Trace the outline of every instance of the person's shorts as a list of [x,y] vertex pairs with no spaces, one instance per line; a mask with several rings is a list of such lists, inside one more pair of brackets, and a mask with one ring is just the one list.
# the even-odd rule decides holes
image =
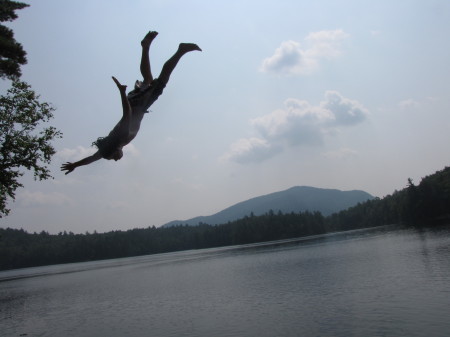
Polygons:
[[146,108],[145,110],[153,104],[163,92],[165,85],[156,78],[152,81],[150,85],[147,85],[140,81],[136,81],[134,90],[130,91],[127,97],[131,105],[140,105]]

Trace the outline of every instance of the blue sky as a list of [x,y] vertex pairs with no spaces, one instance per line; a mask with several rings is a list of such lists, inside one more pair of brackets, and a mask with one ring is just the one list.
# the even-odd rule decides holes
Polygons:
[[[361,189],[381,198],[406,185],[408,176],[416,181],[449,165],[450,121],[450,39],[450,2],[445,0],[313,1],[249,1],[241,0],[219,1],[136,1],[94,0],[83,2],[42,0],[26,2],[32,6],[19,12],[19,18],[9,25],[28,54],[28,64],[23,67],[23,77],[43,99],[56,107],[53,124],[63,132],[64,138],[53,143],[58,151],[51,166],[54,180],[35,183],[30,175],[24,177],[25,188],[18,191],[11,215],[0,220],[0,226],[55,233],[66,230],[75,232],[121,230],[161,225],[172,220],[212,214],[242,200],[300,185],[346,190]],[[204,51],[188,54],[181,60],[164,92],[143,121],[139,135],[125,150],[125,157],[119,163],[103,160],[78,169],[66,176],[58,170],[62,162],[79,160],[94,151],[89,145],[98,137],[107,135],[121,116],[120,96],[110,76],[114,76],[131,88],[139,73],[140,41],[149,29],[160,32],[151,48],[152,69],[155,77],[180,42],[196,42]]]

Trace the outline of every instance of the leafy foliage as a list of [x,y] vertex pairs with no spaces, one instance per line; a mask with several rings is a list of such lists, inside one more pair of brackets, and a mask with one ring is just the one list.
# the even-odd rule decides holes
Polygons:
[[[14,37],[13,31],[5,26],[0,24],[0,78],[15,80],[21,76],[20,66],[26,64],[26,53],[23,49],[22,45],[15,40]],[[15,11],[29,6],[28,4],[7,0],[0,0],[0,22],[11,21],[15,20],[17,17]]]
[[450,222],[450,166],[431,175],[424,177],[419,185],[415,186],[409,178],[407,187],[400,191],[396,191],[392,194],[380,199],[371,200],[330,216],[328,223],[331,228],[340,228],[344,229],[352,224],[358,223],[362,227],[378,226],[388,224],[408,224],[416,226],[426,225],[432,223]]
[[[15,200],[15,191],[23,185],[17,180],[24,174],[23,169],[33,170],[35,179],[41,180],[51,178],[50,173],[46,165],[50,163],[51,156],[56,152],[49,142],[55,138],[61,137],[61,133],[52,126],[42,127],[40,123],[46,123],[52,118],[54,109],[47,103],[40,103],[39,98],[27,83],[20,81],[21,71],[20,66],[26,64],[26,53],[23,49],[21,44],[16,41],[12,30],[0,24],[0,78],[12,80],[12,85],[5,96],[0,96],[0,209],[0,217],[8,214],[7,202],[8,198]],[[15,11],[29,6],[28,4],[7,0],[0,0],[0,22],[12,21],[18,18]]]
[[41,103],[35,92],[24,82],[15,81],[5,96],[0,96],[0,216],[10,213],[6,206],[8,197],[14,200],[16,189],[23,186],[17,179],[24,174],[23,169],[33,170],[35,179],[43,180],[51,177],[50,172],[46,165],[50,163],[51,157],[56,152],[50,142],[55,138],[61,137],[61,133],[52,126],[41,127],[41,123],[47,123],[53,116],[54,108],[47,103]]

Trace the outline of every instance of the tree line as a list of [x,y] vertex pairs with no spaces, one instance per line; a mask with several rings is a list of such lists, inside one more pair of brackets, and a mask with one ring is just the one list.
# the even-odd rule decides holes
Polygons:
[[209,248],[253,243],[285,239],[391,224],[402,224],[418,226],[426,226],[450,222],[450,166],[424,178],[416,187],[410,178],[405,188],[381,199],[377,198],[359,204],[346,210],[325,217],[319,212],[284,213],[271,210],[264,215],[256,216],[251,214],[241,219],[223,224],[209,224],[201,223],[197,226],[152,227],[122,231],[113,231],[105,233],[92,233],[78,234],[63,232],[53,235],[43,231],[39,233],[29,233],[21,229],[0,229],[0,270],[55,264],[87,261],[144,255],[194,249]]

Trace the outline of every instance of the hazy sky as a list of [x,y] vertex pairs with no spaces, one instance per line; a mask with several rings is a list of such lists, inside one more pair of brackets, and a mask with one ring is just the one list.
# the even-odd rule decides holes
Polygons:
[[[80,1],[38,0],[27,2],[32,6],[18,12],[20,18],[9,25],[28,54],[28,64],[23,67],[23,77],[43,99],[56,107],[53,124],[63,132],[64,138],[53,143],[58,151],[51,166],[55,180],[36,182],[28,175],[22,180],[26,187],[19,190],[10,216],[0,219],[0,227],[23,228],[28,231],[73,232],[121,230],[161,225],[172,220],[212,214],[243,200],[300,185],[347,190],[359,189],[382,197],[406,186],[408,176],[419,184],[421,178],[450,165],[450,2],[446,0],[380,0],[376,1],[344,0],[291,1],[237,0],[218,1],[196,0],[143,0],[137,1],[101,0]],[[163,94],[144,118],[139,135],[125,150],[125,157],[119,162],[103,160],[78,169],[66,176],[58,170],[62,162],[78,160],[94,151],[90,145],[98,136],[105,136],[121,117],[120,96],[110,76],[115,76],[130,88],[139,78],[140,41],[149,29],[160,32],[151,48],[152,69],[156,77],[163,64],[175,51],[179,42],[196,42],[204,51],[189,53],[181,60]]]

